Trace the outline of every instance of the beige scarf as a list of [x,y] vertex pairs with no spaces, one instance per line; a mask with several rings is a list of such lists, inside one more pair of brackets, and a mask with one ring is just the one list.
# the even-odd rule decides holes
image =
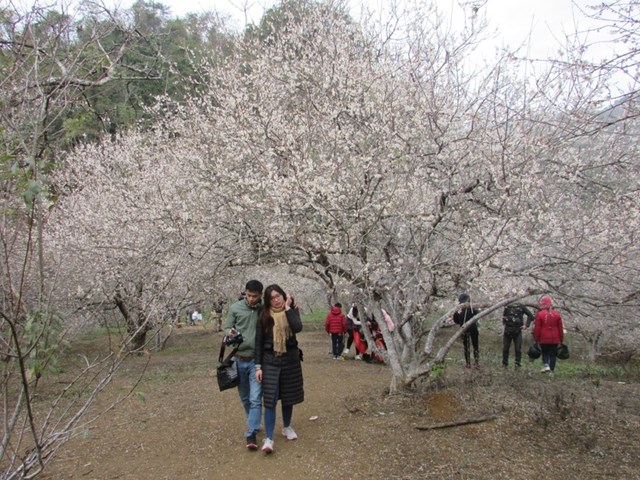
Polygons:
[[274,321],[273,336],[274,353],[277,355],[282,355],[286,353],[286,340],[293,335],[287,320],[284,307],[278,310],[271,308],[270,313]]

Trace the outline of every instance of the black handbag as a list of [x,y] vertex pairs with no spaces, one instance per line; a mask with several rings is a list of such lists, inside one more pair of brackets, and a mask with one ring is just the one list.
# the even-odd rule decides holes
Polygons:
[[530,359],[533,360],[539,358],[541,355],[541,351],[538,344],[536,343],[532,343],[529,348],[527,353]]
[[570,356],[569,350],[567,345],[562,343],[558,345],[557,350],[557,358],[561,360],[565,360],[569,358]]
[[228,356],[224,359],[225,343],[223,342],[221,346],[218,360],[219,364],[217,367],[217,380],[220,391],[222,391],[239,386],[240,380],[236,362],[232,357],[238,352],[238,347],[234,348]]

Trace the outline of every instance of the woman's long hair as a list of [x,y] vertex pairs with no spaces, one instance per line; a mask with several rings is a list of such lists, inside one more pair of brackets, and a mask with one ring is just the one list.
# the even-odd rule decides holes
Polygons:
[[267,286],[264,292],[263,303],[263,307],[260,313],[260,321],[261,327],[265,333],[269,332],[273,329],[274,321],[270,313],[271,303],[271,296],[274,291],[280,294],[286,302],[286,293],[280,286],[276,284],[271,285]]

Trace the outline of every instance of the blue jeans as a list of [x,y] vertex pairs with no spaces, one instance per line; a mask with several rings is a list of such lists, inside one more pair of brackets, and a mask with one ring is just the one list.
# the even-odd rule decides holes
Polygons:
[[[275,406],[272,408],[265,407],[264,420],[265,418],[265,438],[273,439],[274,432],[276,420],[276,411],[277,401]],[[283,427],[289,427],[291,423],[293,409],[293,405],[282,405]],[[279,395],[279,386],[277,386],[275,395],[277,399]]]
[[262,410],[262,387],[255,377],[255,362],[253,359],[248,361],[236,359],[240,380],[238,388],[239,395],[247,416],[247,431],[244,436],[248,437],[257,433],[260,429]]

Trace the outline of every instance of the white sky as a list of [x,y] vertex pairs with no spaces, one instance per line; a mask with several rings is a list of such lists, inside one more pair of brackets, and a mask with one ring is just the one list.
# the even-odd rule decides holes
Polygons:
[[[522,53],[528,53],[531,57],[544,58],[555,56],[562,44],[565,34],[572,33],[578,28],[585,30],[590,24],[583,12],[589,12],[588,6],[596,5],[602,1],[595,0],[486,0],[486,4],[482,7],[486,12],[491,28],[499,31],[494,46],[505,44],[515,48],[521,46],[525,49]],[[247,23],[258,23],[265,9],[278,3],[274,0],[156,0],[171,8],[171,13],[176,16],[213,10],[228,14],[234,19],[235,26],[240,28]],[[381,5],[387,5],[389,0],[349,0],[353,7],[354,18],[358,17],[358,6],[362,3],[374,9],[379,9]],[[440,9],[451,12],[453,6],[460,2],[473,3],[468,0],[435,0]],[[604,55],[610,47],[605,44],[600,46],[599,52],[593,52],[594,57]],[[129,7],[134,0],[115,0],[125,7]],[[477,0],[477,4],[484,0]]]

